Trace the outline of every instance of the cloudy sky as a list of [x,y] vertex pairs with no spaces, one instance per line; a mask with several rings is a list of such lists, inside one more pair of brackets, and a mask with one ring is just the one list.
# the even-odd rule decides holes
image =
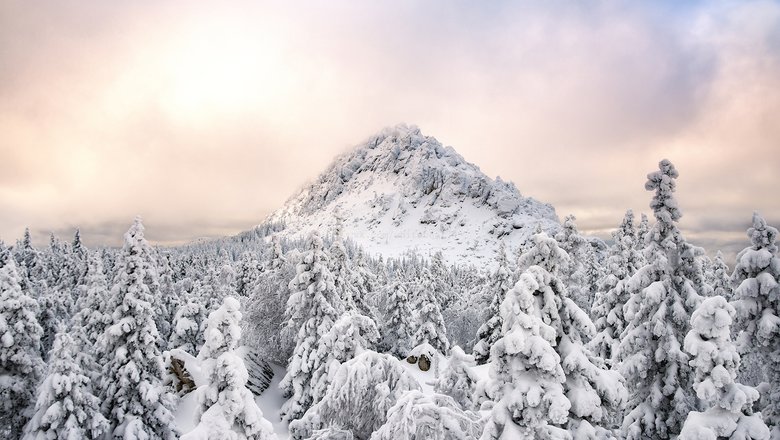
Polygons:
[[79,224],[88,244],[116,244],[135,214],[144,215],[149,237],[161,244],[234,233],[258,223],[306,181],[315,177],[335,156],[387,125],[414,123],[492,175],[514,181],[522,193],[554,204],[559,214],[576,213],[581,229],[602,234],[618,223],[625,208],[648,212],[649,195],[643,188],[645,177],[664,156],[672,160],[680,172],[678,195],[684,214],[682,225],[688,237],[709,247],[738,248],[745,246],[744,230],[754,209],[780,227],[780,3],[776,1],[694,2],[560,2],[386,1],[272,2],[46,1],[3,0],[0,11],[0,238],[12,243],[28,224],[42,243],[49,230],[67,236]]

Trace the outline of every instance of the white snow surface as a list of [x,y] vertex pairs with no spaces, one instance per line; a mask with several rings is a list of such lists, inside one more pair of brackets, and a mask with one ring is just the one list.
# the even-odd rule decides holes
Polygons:
[[451,147],[445,147],[433,137],[423,135],[417,127],[401,124],[384,130],[335,160],[313,183],[307,185],[281,208],[269,216],[265,221],[285,223],[285,229],[281,233],[288,236],[304,236],[315,228],[323,234],[332,233],[339,225],[345,235],[375,255],[398,257],[411,250],[427,255],[441,250],[448,263],[491,265],[501,236],[511,250],[531,236],[539,224],[545,232],[553,233],[559,229],[559,220],[552,206],[521,195],[513,183],[487,177],[478,167],[466,161]]
[[[266,419],[272,423],[275,433],[280,440],[289,438],[288,424],[280,420],[280,410],[285,400],[282,396],[278,386],[281,379],[285,374],[285,368],[275,364],[270,364],[274,372],[274,376],[270,385],[261,395],[256,397],[255,401]],[[197,408],[198,404],[197,393],[191,392],[181,398],[175,412],[176,427],[184,434],[194,429],[197,425]]]

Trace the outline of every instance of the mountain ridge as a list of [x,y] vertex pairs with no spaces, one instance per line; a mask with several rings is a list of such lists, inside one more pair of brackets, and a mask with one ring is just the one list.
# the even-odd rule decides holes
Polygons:
[[519,246],[540,226],[544,230],[553,234],[561,226],[553,206],[522,195],[513,183],[488,177],[475,165],[467,161],[451,147],[443,145],[433,137],[424,135],[416,125],[399,124],[384,129],[336,158],[313,182],[307,184],[263,221],[285,224],[282,234],[291,236],[305,234],[314,229],[327,234],[338,228],[348,237],[372,253],[396,257],[413,250],[426,255],[441,250],[448,263],[491,259],[500,241],[506,241],[509,249]]

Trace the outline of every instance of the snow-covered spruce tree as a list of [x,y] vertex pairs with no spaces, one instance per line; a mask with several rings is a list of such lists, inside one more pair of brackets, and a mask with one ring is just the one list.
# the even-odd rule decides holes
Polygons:
[[650,229],[649,218],[645,213],[641,213],[640,221],[637,227],[636,237],[637,237],[635,245],[636,249],[644,256],[644,250],[647,244],[648,238],[648,234],[650,233]]
[[98,339],[104,332],[111,319],[111,315],[106,309],[106,303],[109,296],[109,292],[105,275],[103,271],[102,260],[99,255],[93,253],[87,257],[87,270],[81,292],[76,305],[77,311],[72,320],[73,335],[80,347],[75,355],[82,372],[93,380],[97,380],[100,375],[100,366],[107,360],[103,359],[96,359],[97,354],[95,348]]
[[559,270],[562,262],[568,261],[569,257],[567,253],[559,247],[557,241],[553,238],[549,237],[546,233],[541,232],[532,236],[532,241],[518,260],[518,269],[521,274],[532,266],[538,266],[557,278],[559,274]]
[[[551,336],[550,347],[556,356],[547,360],[555,359],[562,370],[564,380],[561,385],[569,413],[563,422],[529,414],[533,430],[526,431],[526,435],[542,435],[545,431],[554,436],[552,428],[546,428],[548,423],[565,424],[565,429],[576,438],[608,437],[612,416],[620,410],[627,397],[622,378],[619,373],[609,370],[601,359],[591,353],[585,346],[596,330],[587,314],[570,299],[563,284],[555,275],[558,267],[564,266],[568,255],[557,247],[557,241],[540,233],[535,239],[536,247],[530,250],[544,266],[551,268],[552,273],[539,266],[530,267],[511,291],[513,295],[512,301],[505,300],[502,306],[502,316],[512,319],[512,324],[503,328],[504,338],[510,337],[505,343],[515,343],[517,338],[534,336],[541,345],[540,336]],[[540,366],[533,352],[514,352],[516,347],[508,348],[504,346],[490,356],[494,371],[509,368],[509,374],[495,381],[494,387],[509,386],[521,377],[514,375],[513,368],[529,365],[542,370],[538,374],[547,382],[555,377],[553,364]],[[525,333],[516,329],[525,325],[533,325],[533,320],[529,315],[551,329],[553,335]],[[518,399],[525,391],[526,401],[516,400],[511,404],[516,405],[522,403],[539,408],[534,389],[526,391],[521,388],[519,395],[506,391],[514,396],[510,399]],[[500,410],[496,420],[499,427],[507,423],[499,421],[505,416]],[[487,393],[501,396],[501,390]],[[506,361],[514,362],[513,366],[507,367]],[[494,374],[500,378],[504,372]],[[551,385],[553,390],[557,389],[557,385]],[[523,311],[518,315],[518,307]]]
[[182,305],[181,305],[175,315],[173,322],[173,331],[170,342],[169,347],[173,349],[180,349],[192,355],[194,355],[199,352],[204,342],[204,325],[206,321],[207,313],[205,308],[202,303],[193,299],[189,299]]
[[163,349],[168,348],[168,343],[171,337],[173,330],[172,324],[176,313],[180,305],[180,300],[174,289],[173,272],[170,263],[170,255],[166,254],[158,254],[158,271],[159,287],[155,313],[156,315],[155,321],[160,337],[163,342]]
[[101,413],[99,400],[92,392],[92,381],[82,370],[75,358],[75,353],[82,349],[78,341],[74,340],[68,333],[62,331],[56,334],[48,366],[48,373],[38,388],[34,414],[24,429],[23,440],[74,439],[100,439],[108,429],[108,423]]
[[489,440],[516,438],[570,439],[568,432],[558,427],[567,421],[571,404],[565,395],[563,385],[566,380],[560,357],[554,348],[556,341],[556,330],[541,319],[538,301],[534,294],[545,282],[550,274],[535,265],[522,274],[514,288],[509,291],[501,307],[503,318],[503,336],[492,347],[490,365],[490,379],[485,392],[495,401],[481,439]]
[[431,276],[431,285],[433,289],[433,293],[441,309],[445,309],[449,307],[452,301],[456,300],[451,289],[452,284],[450,270],[445,264],[443,255],[441,251],[437,251],[431,256],[430,266],[428,270]]
[[693,386],[699,399],[708,408],[703,412],[692,411],[687,415],[679,440],[720,439],[741,439],[768,440],[770,433],[760,414],[753,414],[752,406],[759,398],[759,393],[753,388],[736,382],[736,376],[740,361],[740,357],[731,339],[731,324],[736,312],[723,297],[715,296],[706,299],[694,312],[691,318],[691,328],[684,341],[684,349],[693,356],[691,363],[695,368],[695,381]]
[[36,301],[28,296],[21,288],[21,278],[17,271],[16,263],[9,252],[4,252],[0,257],[0,312],[0,385],[0,438],[15,439],[20,437],[22,428],[29,418],[34,403],[35,389],[43,373],[43,366],[40,353],[40,341],[43,331],[36,319],[38,307]]
[[82,292],[82,288],[85,284],[87,267],[88,249],[82,244],[80,230],[76,229],[71,245],[66,251],[65,265],[63,268],[63,275],[60,283],[57,287],[61,290],[71,295],[70,301],[67,302],[70,305],[74,304]]
[[235,292],[235,273],[230,264],[225,261],[221,261],[208,269],[208,273],[203,282],[203,287],[210,290],[210,294],[206,298],[207,301],[205,305],[209,311],[215,310],[221,305],[224,298],[231,295]]
[[322,400],[310,408],[300,420],[293,421],[290,425],[291,438],[298,440],[307,439],[315,430],[330,427],[351,431],[355,439],[368,439],[387,419],[388,411],[404,393],[413,390],[420,390],[420,386],[401,363],[390,355],[367,351],[341,365],[332,378],[332,382]]
[[708,284],[712,287],[714,295],[723,296],[727,301],[732,299],[731,271],[725,261],[722,253],[719,249],[706,275]]
[[358,249],[356,253],[351,271],[352,299],[358,312],[370,318],[375,319],[376,314],[370,304],[371,298],[377,292],[377,276],[367,267],[366,259],[362,249]]
[[340,234],[336,234],[332,243],[329,249],[329,255],[328,268],[333,275],[334,287],[344,305],[348,309],[355,309],[354,297],[357,293],[355,288],[352,283],[353,282],[349,258],[345,247],[342,241]]
[[45,289],[38,299],[39,308],[38,321],[44,331],[41,337],[41,344],[42,354],[44,361],[48,361],[48,355],[52,347],[56,333],[60,327],[66,325],[70,318],[69,306],[72,301],[72,296],[70,292],[57,288],[52,289]]
[[241,337],[241,330],[239,325],[241,321],[240,303],[234,298],[229,296],[224,298],[221,306],[216,310],[209,313],[204,334],[204,343],[198,354],[198,358],[202,360],[215,359],[225,352],[233,351],[238,347],[238,343]]
[[246,305],[245,334],[245,344],[262,355],[264,359],[284,365],[289,359],[295,346],[298,331],[300,327],[300,322],[288,323],[286,317],[286,307],[290,294],[289,282],[296,274],[296,265],[297,259],[294,255],[289,259],[283,254],[279,236],[274,236],[263,264],[264,269],[254,285],[250,286],[250,297]]
[[240,321],[241,317],[239,301],[229,296],[224,298],[222,306],[209,314],[205,342],[198,356],[201,363],[201,371],[208,376],[208,384],[198,388],[199,412],[199,423],[193,430],[182,436],[182,440],[232,439],[237,440],[263,440],[275,438],[272,425],[265,418],[255,402],[254,397],[247,387],[248,373],[243,361],[235,352],[241,337]]
[[295,278],[290,282],[290,289],[296,291],[290,295],[287,314],[290,318],[288,325],[294,326],[300,322],[295,350],[288,364],[287,371],[279,386],[287,400],[280,411],[285,422],[299,419],[313,403],[311,376],[314,371],[314,354],[319,346],[320,340],[333,325],[345,309],[334,287],[333,276],[327,268],[328,256],[324,251],[322,240],[316,232],[311,234],[308,240],[308,251],[302,255]]
[[583,270],[582,275],[582,291],[586,292],[581,308],[585,311],[590,314],[597,295],[600,289],[600,284],[605,275],[604,258],[600,256],[599,248],[593,244],[587,243],[582,253],[582,266]]
[[314,371],[311,379],[313,398],[313,403],[320,401],[325,394],[337,369],[344,363],[366,350],[374,350],[379,339],[379,334],[375,322],[370,318],[353,311],[346,311],[321,339],[318,347],[314,355]]
[[252,291],[252,287],[256,284],[261,272],[260,268],[260,264],[254,257],[252,253],[247,251],[242,254],[238,264],[236,280],[236,292],[239,297],[249,297]]
[[637,236],[634,227],[634,218],[633,211],[628,210],[617,230],[612,233],[614,243],[610,250],[610,254],[606,262],[606,274],[602,280],[592,308],[592,312],[597,330],[597,334],[589,344],[589,348],[596,354],[613,366],[616,360],[620,337],[626,326],[625,318],[623,314],[623,305],[628,301],[630,294],[627,288],[628,281],[638,269],[644,265],[644,259],[636,247]]
[[692,370],[689,364],[689,357],[682,349],[684,336],[688,333],[691,313],[701,300],[689,275],[691,269],[683,264],[683,255],[691,253],[689,244],[685,242],[676,224],[681,216],[674,194],[678,172],[668,160],[661,160],[658,171],[649,174],[645,189],[656,192],[650,204],[657,222],[648,233],[645,255],[647,264],[636,272],[626,284],[631,297],[623,308],[626,325],[618,350],[621,371],[630,387],[629,411],[623,421],[623,430],[627,439],[667,439],[678,435],[687,414],[697,408],[692,386]]
[[509,269],[504,241],[501,241],[496,257],[498,265],[495,272],[492,274],[486,293],[492,298],[487,314],[488,318],[486,322],[479,327],[476,337],[477,341],[473,349],[474,358],[478,364],[484,364],[488,362],[493,344],[501,337],[501,333],[503,321],[500,312],[500,308],[501,304],[504,300],[506,293],[512,286],[511,281],[512,275]]
[[38,250],[33,247],[31,236],[29,228],[25,228],[24,234],[22,240],[18,241],[13,250],[22,289],[27,291],[34,299],[37,299],[38,289],[34,288],[32,281],[45,282],[47,269],[43,258]]
[[271,242],[270,251],[268,261],[266,265],[266,270],[277,270],[281,268],[285,261],[285,257],[282,249],[280,235],[273,235]]
[[125,235],[124,245],[118,257],[115,284],[111,291],[110,310],[112,310],[111,322],[98,342],[100,357],[105,360],[99,395],[103,403],[103,412],[108,418],[112,435],[126,440],[159,439],[174,439],[177,435],[171,410],[175,398],[165,388],[162,381],[164,368],[158,340],[159,336],[154,322],[153,293],[157,286],[148,284],[156,279],[156,269],[153,263],[153,250],[144,238],[141,218],[137,218]]
[[65,277],[64,268],[67,266],[66,245],[63,243],[52,233],[50,236],[49,251],[44,253],[45,259],[45,281],[47,286],[54,287],[61,286]]
[[403,270],[396,271],[395,277],[388,289],[386,311],[382,333],[382,346],[388,352],[397,357],[405,357],[412,347],[412,312],[407,291],[407,282]]
[[569,215],[564,218],[561,230],[554,237],[560,248],[568,254],[569,258],[564,266],[559,269],[561,279],[567,287],[569,296],[582,310],[590,310],[592,299],[592,293],[587,288],[585,260],[586,260],[585,251],[590,246],[578,231],[576,224],[576,217],[573,215]]
[[106,309],[106,302],[109,296],[109,289],[103,267],[102,260],[98,254],[94,253],[88,256],[87,269],[83,291],[76,304],[77,312],[73,317],[74,325],[78,325],[84,327],[85,332],[89,339],[88,343],[90,347],[96,342],[98,338],[104,331],[110,319],[110,313]]
[[439,394],[427,395],[420,391],[415,391],[406,392],[389,411],[387,416],[387,420],[369,439],[374,440],[417,439],[444,440],[470,440],[478,438],[484,430],[479,415],[469,411],[465,411],[449,396]]
[[752,244],[737,255],[737,261],[732,278],[734,287],[733,304],[737,312],[738,346],[752,364],[760,365],[766,380],[770,385],[766,408],[761,409],[763,416],[776,435],[780,435],[780,261],[777,243],[778,229],[767,225],[761,215],[754,213],[752,227],[747,230]]
[[477,341],[475,337],[478,333],[479,328],[487,321],[492,298],[486,290],[489,278],[488,274],[480,278],[470,279],[477,271],[473,268],[469,268],[458,274],[458,279],[454,285],[458,290],[454,295],[454,299],[449,308],[441,311],[446,325],[447,335],[451,345],[459,345],[467,352],[472,352]]
[[417,312],[415,322],[417,329],[412,338],[415,346],[422,344],[429,344],[435,348],[438,352],[446,355],[449,351],[449,341],[447,337],[446,328],[441,312],[441,310],[434,291],[431,287],[435,282],[426,268],[423,268],[419,279],[420,281],[416,287],[414,304]]
[[438,393],[449,396],[455,400],[462,409],[469,409],[472,407],[472,401],[475,391],[476,383],[478,378],[472,369],[476,364],[474,357],[466,354],[458,345],[452,349],[448,364],[442,371],[434,384],[434,390]]

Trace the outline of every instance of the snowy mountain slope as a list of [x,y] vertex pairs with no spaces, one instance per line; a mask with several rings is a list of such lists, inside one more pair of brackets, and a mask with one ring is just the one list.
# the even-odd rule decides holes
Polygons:
[[521,195],[513,183],[487,177],[478,167],[466,161],[451,147],[445,147],[433,137],[423,135],[416,126],[400,125],[383,130],[349,152],[337,158],[315,181],[304,188],[281,208],[269,216],[265,221],[285,223],[284,235],[306,234],[316,228],[323,234],[331,232],[340,224],[344,234],[372,253],[397,257],[412,249],[426,256],[440,250],[448,262],[489,264],[500,240],[505,240],[510,250],[519,246],[540,224],[545,231],[552,232],[559,228],[558,218],[552,206]]

